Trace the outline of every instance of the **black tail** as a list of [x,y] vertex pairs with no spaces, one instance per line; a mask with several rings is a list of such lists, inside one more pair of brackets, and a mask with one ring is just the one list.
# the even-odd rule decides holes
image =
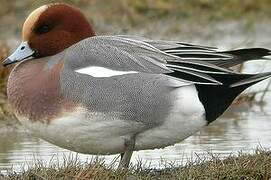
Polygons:
[[267,72],[265,73],[261,73],[253,75],[248,75],[251,76],[251,77],[243,79],[230,85],[231,88],[240,87],[248,87],[259,82],[268,78],[271,77],[271,72]]
[[[259,48],[249,48],[247,49],[241,49],[229,51],[225,51],[219,52],[218,53],[228,54],[232,55],[232,58],[230,59],[220,61],[216,61],[215,64],[221,67],[230,67],[243,63],[247,61],[254,60],[266,59],[266,56],[270,56],[271,55],[271,51],[269,49]],[[271,60],[270,57],[269,59]]]
[[197,84],[195,85],[198,91],[200,101],[201,101],[204,106],[206,113],[206,119],[209,123],[213,121],[223,113],[231,104],[236,97],[243,91],[247,88],[256,83],[271,77],[271,72],[267,72],[269,73],[251,74],[231,74],[223,75],[215,74],[213,78],[223,83],[223,85],[216,85],[212,86],[212,85]]

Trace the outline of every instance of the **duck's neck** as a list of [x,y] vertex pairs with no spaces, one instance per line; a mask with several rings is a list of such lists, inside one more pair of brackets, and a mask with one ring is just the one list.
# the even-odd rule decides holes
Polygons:
[[17,116],[26,118],[32,121],[37,121],[48,122],[60,114],[64,105],[69,106],[67,102],[61,95],[60,90],[60,86],[59,82],[61,69],[63,68],[63,61],[61,60],[55,63],[48,65],[48,61],[44,59],[37,59],[23,62],[19,64],[15,67],[11,73],[8,81],[7,90],[8,99],[12,107],[15,111]]

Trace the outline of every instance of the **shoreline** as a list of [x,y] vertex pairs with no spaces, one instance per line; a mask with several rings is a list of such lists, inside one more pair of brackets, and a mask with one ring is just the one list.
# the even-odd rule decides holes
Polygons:
[[239,152],[239,155],[232,155],[222,160],[214,154],[210,153],[203,159],[199,158],[192,162],[188,162],[184,166],[174,167],[174,163],[169,167],[161,169],[152,169],[144,168],[140,160],[137,165],[126,170],[116,170],[115,166],[116,162],[106,166],[103,161],[98,158],[91,159],[89,163],[84,163],[80,162],[76,159],[64,159],[63,165],[57,164],[51,164],[48,166],[39,161],[33,162],[34,166],[25,171],[18,173],[9,171],[7,174],[0,174],[0,178],[7,179],[74,179],[130,179],[140,179],[144,180],[151,179],[240,179],[244,178],[249,179],[265,179],[267,180],[271,178],[271,150],[256,149],[254,153],[250,154]]

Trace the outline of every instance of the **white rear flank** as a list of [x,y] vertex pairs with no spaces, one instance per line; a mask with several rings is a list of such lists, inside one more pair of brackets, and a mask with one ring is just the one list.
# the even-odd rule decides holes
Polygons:
[[172,145],[176,143],[181,141],[199,130],[199,129],[207,124],[207,122],[205,119],[205,110],[203,106],[198,97],[198,93],[194,85],[189,85],[191,86],[186,86],[176,89],[173,93],[174,98],[175,96],[174,105],[169,113],[166,121],[160,126],[146,131],[140,134],[138,134],[136,142],[136,150],[143,149],[151,149],[159,147],[165,147],[169,145]]
[[77,108],[74,112],[64,113],[62,117],[56,119],[47,125],[39,122],[31,122],[22,117],[18,117],[21,122],[37,136],[61,147],[78,152],[92,154],[113,154],[123,152],[125,149],[125,141],[127,140],[137,132],[135,150],[149,149],[156,148],[161,148],[179,142],[200,129],[202,126],[207,125],[204,116],[204,108],[197,96],[196,86],[192,85],[174,89],[172,96],[176,99],[175,102],[163,124],[159,126],[146,131],[143,124],[139,122],[119,119],[115,118],[109,114],[87,112],[87,110],[83,108]]
[[91,66],[89,67],[79,69],[78,68],[75,72],[83,74],[85,74],[95,77],[109,77],[128,74],[139,73],[136,71],[123,71],[113,70],[108,68],[96,66]]

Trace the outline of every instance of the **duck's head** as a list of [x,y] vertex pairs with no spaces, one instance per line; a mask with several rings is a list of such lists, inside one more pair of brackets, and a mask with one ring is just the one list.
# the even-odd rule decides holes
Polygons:
[[66,4],[62,3],[56,3],[42,6],[35,10],[28,16],[23,25],[22,32],[22,42],[15,52],[6,59],[3,63],[3,65],[7,65],[28,59],[39,58],[54,55],[62,51],[66,48],[88,37],[94,36],[95,34],[92,28],[85,17],[78,9]]

